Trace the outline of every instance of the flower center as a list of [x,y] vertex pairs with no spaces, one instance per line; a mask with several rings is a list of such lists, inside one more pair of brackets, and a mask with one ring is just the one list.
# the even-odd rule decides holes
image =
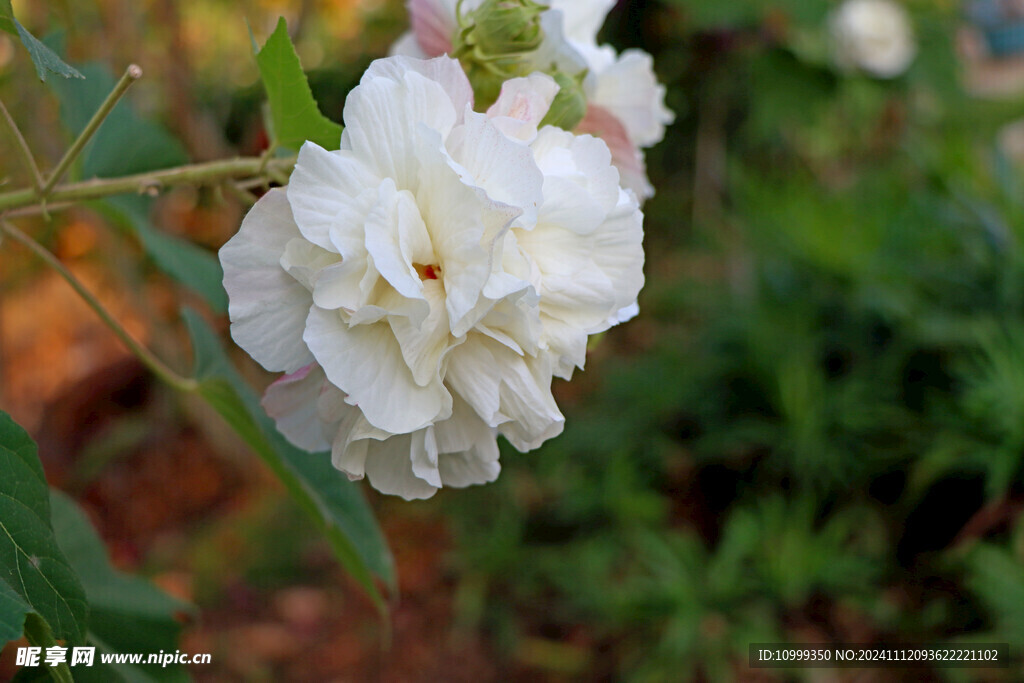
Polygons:
[[425,265],[414,263],[413,265],[417,273],[422,281],[439,279],[440,273],[441,271],[440,266],[434,265]]

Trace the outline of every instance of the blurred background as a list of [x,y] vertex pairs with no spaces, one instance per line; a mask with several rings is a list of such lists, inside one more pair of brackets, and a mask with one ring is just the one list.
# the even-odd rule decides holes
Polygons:
[[[749,642],[1009,642],[1020,657],[1024,629],[1024,14],[1014,1],[906,0],[914,59],[885,77],[838,55],[834,3],[823,0],[621,0],[609,15],[602,41],[651,51],[677,122],[646,158],[657,195],[645,205],[647,266],[640,316],[593,343],[585,372],[554,387],[568,422],[563,435],[528,455],[504,447],[498,482],[409,504],[364,487],[396,557],[399,579],[389,648],[372,605],[337,565],[322,537],[263,466],[210,409],[161,385],[135,361],[61,280],[16,244],[0,246],[0,405],[36,438],[49,480],[84,504],[119,567],[148,577],[199,607],[183,634],[182,651],[213,653],[213,664],[190,670],[197,681],[780,680],[1024,681],[1020,659],[1010,669],[812,670],[781,672],[746,667]],[[408,24],[401,0],[65,0],[13,3],[22,24],[65,50],[72,63],[101,63],[116,74],[135,61],[147,74],[128,94],[136,115],[184,161],[258,153],[267,145],[260,110],[263,99],[245,22],[260,43],[284,15],[322,111],[339,121],[346,93]],[[178,319],[181,303],[200,308],[222,333],[227,321],[147,259],[135,236],[103,213],[84,208],[21,224],[60,257],[136,335],[177,368],[188,368],[188,344]],[[37,153],[52,165],[66,147],[57,95],[38,81],[23,49],[0,34],[0,94]],[[153,203],[152,228],[214,251],[236,231],[245,208],[214,190],[174,190]],[[3,180],[13,188],[28,184],[7,137],[0,138]],[[233,359],[258,389],[271,379],[237,349]],[[0,659],[0,679],[14,670],[11,648]]]

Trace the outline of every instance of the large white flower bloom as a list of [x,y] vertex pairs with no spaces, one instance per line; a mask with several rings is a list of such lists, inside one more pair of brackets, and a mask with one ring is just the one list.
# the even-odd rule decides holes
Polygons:
[[903,7],[889,0],[847,0],[831,15],[831,29],[835,44],[835,52],[838,63],[845,68],[859,68],[879,78],[892,78],[904,72],[913,60],[916,50],[910,19]]
[[[633,190],[643,202],[655,193],[647,178],[642,149],[655,145],[664,137],[665,127],[674,121],[674,114],[664,105],[665,89],[656,79],[651,56],[642,50],[630,49],[618,54],[611,46],[597,44],[597,35],[615,0],[549,0],[550,10],[540,16],[544,39],[539,50],[527,58],[531,66],[542,72],[553,63],[567,73],[587,73],[583,84],[587,102],[587,114],[575,132],[588,133],[603,138],[612,152],[613,162],[620,171],[622,185]],[[453,37],[457,31],[456,0],[406,0],[413,28],[392,46],[392,53],[418,57],[430,57],[451,53]],[[480,6],[483,0],[463,0],[460,10],[466,15]]]
[[310,142],[303,146],[288,188],[272,190],[253,207],[236,235],[221,250],[234,340],[267,369],[289,373],[269,387],[263,403],[292,443],[309,450],[331,449],[334,465],[353,478],[368,477],[374,488],[408,498],[426,498],[442,487],[491,482],[499,473],[496,433],[502,433],[518,450],[530,450],[561,431],[563,419],[549,390],[553,375],[568,377],[584,360],[586,338],[632,315],[642,282],[642,217],[634,194],[622,189],[605,143],[539,124],[559,87],[541,74],[508,82],[488,115],[472,111],[472,89],[458,62],[444,57],[427,61],[395,57],[374,62],[346,101],[341,150],[327,151]]

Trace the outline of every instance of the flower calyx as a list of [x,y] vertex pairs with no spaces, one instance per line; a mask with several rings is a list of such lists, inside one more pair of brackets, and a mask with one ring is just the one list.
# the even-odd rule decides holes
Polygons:
[[551,75],[559,87],[559,91],[552,102],[551,106],[538,126],[552,125],[567,131],[572,132],[584,118],[587,110],[587,99],[582,85],[587,73],[586,69],[573,77],[559,70],[555,70]]

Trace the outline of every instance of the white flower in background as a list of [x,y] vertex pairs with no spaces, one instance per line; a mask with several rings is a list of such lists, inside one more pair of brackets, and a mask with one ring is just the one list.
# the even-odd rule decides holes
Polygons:
[[[674,115],[664,104],[665,88],[657,82],[651,56],[642,50],[630,49],[618,54],[611,46],[597,44],[597,34],[616,0],[552,0],[546,4],[551,8],[540,16],[543,38],[540,48],[523,57],[527,70],[548,71],[553,65],[570,75],[585,74],[582,85],[587,104],[586,115],[573,132],[593,134],[604,139],[612,152],[613,162],[619,170],[623,186],[632,189],[642,201],[653,195],[654,191],[647,178],[642,149],[655,145],[664,137],[665,127],[674,120]],[[452,53],[454,37],[458,31],[457,0],[407,0],[412,30],[401,37],[392,48],[392,53],[420,57],[431,57]],[[483,4],[483,0],[464,0],[458,10],[467,17]]]
[[902,6],[889,0],[847,0],[831,15],[831,29],[835,44],[835,53],[838,64],[845,68],[858,68],[879,78],[892,78],[901,74],[908,68],[916,53],[916,48],[910,19]]
[[290,441],[307,450],[331,449],[333,464],[354,479],[367,477],[376,489],[408,498],[427,498],[440,488],[492,482],[499,472],[496,433],[502,433],[518,450],[530,450],[561,431],[564,422],[549,389],[554,375],[569,378],[575,366],[583,366],[587,336],[630,317],[642,282],[642,215],[633,194],[622,190],[606,144],[590,136],[575,136],[549,126],[537,129],[559,87],[541,74],[509,82],[487,114],[473,112],[470,83],[456,60],[394,57],[374,62],[346,101],[341,149],[330,152],[306,142],[287,189],[273,189],[250,210],[239,231],[221,250],[234,340],[268,370],[289,373],[269,387],[263,404]]

